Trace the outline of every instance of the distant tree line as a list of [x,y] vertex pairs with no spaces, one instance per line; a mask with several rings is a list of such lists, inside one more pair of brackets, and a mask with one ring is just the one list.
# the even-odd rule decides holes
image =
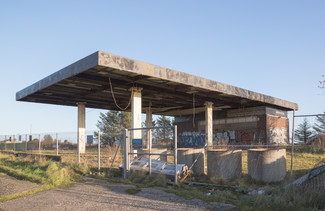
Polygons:
[[[131,112],[113,111],[109,111],[105,113],[100,113],[99,119],[96,125],[100,131],[101,135],[100,139],[102,144],[107,145],[113,146],[115,144],[119,144],[122,139],[123,133],[123,129],[131,128]],[[166,128],[157,129],[153,130],[153,139],[161,142],[166,143],[172,139],[173,132],[171,127],[173,126],[173,121],[171,118],[164,116],[158,116],[152,123],[152,127],[164,127]],[[95,132],[94,134],[96,138],[99,133]],[[145,125],[143,122],[143,128]]]

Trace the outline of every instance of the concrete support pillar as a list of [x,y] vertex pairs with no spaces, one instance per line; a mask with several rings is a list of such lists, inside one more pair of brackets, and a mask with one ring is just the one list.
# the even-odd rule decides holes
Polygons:
[[147,109],[146,112],[146,127],[152,127],[152,111],[149,109]]
[[205,127],[207,144],[208,146],[212,146],[213,144],[213,110],[212,106],[213,104],[214,103],[207,101],[205,103]]
[[78,108],[78,154],[81,153],[85,153],[86,143],[86,137],[85,113],[85,104],[87,104],[83,102],[79,102],[78,104],[77,102]]
[[[149,107],[146,111],[146,126],[147,128],[151,128],[152,126],[152,112],[150,108]],[[149,145],[152,146],[152,130],[147,130],[147,141],[148,141],[147,145],[147,149],[149,149]]]
[[[132,93],[131,110],[131,128],[142,128],[141,123],[142,105],[142,98],[141,94],[142,88],[134,87],[131,89],[133,94]],[[142,138],[142,131],[140,130],[133,130],[132,129],[131,134],[132,139],[141,138]]]

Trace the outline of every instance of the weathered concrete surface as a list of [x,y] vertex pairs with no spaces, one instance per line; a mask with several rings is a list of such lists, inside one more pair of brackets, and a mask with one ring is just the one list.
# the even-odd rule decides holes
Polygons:
[[[204,92],[200,98],[209,98],[221,102],[220,99],[227,98],[225,105],[232,105],[233,100],[236,100],[236,108],[244,102],[248,102],[249,106],[266,104],[288,110],[299,109],[297,104],[237,87],[210,80],[181,72],[135,60],[99,51],[80,60],[26,88],[20,91],[16,95],[16,99],[20,101],[38,102],[63,105],[75,105],[76,97],[88,101],[88,107],[118,109],[115,107],[108,107],[106,100],[99,101],[108,95],[104,93],[109,89],[107,82],[108,77],[112,76],[116,77],[117,84],[123,83],[132,85],[133,82],[141,80],[142,85],[146,86],[147,92],[156,91],[147,96],[153,98],[156,93],[161,94],[164,88],[164,96],[157,96],[158,99],[170,98],[172,95],[174,100],[169,100],[168,106],[174,107],[180,104],[182,100],[190,101],[192,96],[186,92],[190,89],[197,91],[198,95],[202,92]],[[125,89],[120,98],[130,95]],[[67,87],[71,93],[71,97],[64,92]],[[163,87],[153,86],[156,84],[163,85]],[[81,87],[79,82],[85,82]],[[187,91],[178,87],[185,87]],[[187,106],[181,109],[190,108]],[[151,86],[154,89],[150,90]]]
[[254,180],[264,182],[278,182],[283,180],[286,175],[286,149],[268,149],[262,148],[260,149],[252,149],[248,150],[248,173]]
[[86,119],[85,112],[85,103],[78,103],[78,152],[83,153],[87,152],[86,151],[86,128],[85,117]]
[[298,105],[290,102],[269,96],[254,92],[244,89],[226,84],[214,81],[207,79],[166,68],[127,58],[99,51],[99,65],[137,73],[143,75],[164,79],[182,84],[218,92],[228,95],[238,96],[246,99],[268,103],[291,109],[298,110]]
[[205,129],[207,136],[207,140],[208,146],[212,146],[213,144],[213,107],[212,109],[213,103],[211,102],[207,102],[209,101],[205,102]]
[[242,168],[242,150],[238,150],[218,149],[212,149],[207,151],[207,166],[208,176],[209,178],[213,178],[213,177],[225,179],[225,180],[230,181],[239,178],[241,174]]
[[237,210],[235,206],[227,204],[214,202],[214,203],[205,202],[198,199],[188,200],[175,195],[176,194],[167,193],[161,188],[144,188],[136,194],[127,194],[125,190],[136,187],[132,185],[127,185],[96,180],[88,178],[85,182],[75,184],[72,188],[60,188],[35,194],[30,196],[0,203],[0,210],[12,211],[21,210],[45,210],[49,211],[56,210],[76,210],[80,211],[85,210],[167,210],[175,211],[180,210]]
[[[205,149],[201,148],[200,149],[190,148],[179,148],[177,151],[177,163],[180,164],[186,164],[190,169],[190,167],[194,162],[197,157],[199,156],[197,161],[193,167],[192,170],[194,174],[204,174],[205,172],[206,163],[205,158]],[[200,155],[200,157],[199,155],[200,153],[204,153]]]
[[19,100],[31,94],[41,90],[63,80],[76,75],[89,69],[90,68],[95,67],[98,63],[98,56],[99,56],[98,52],[96,52],[92,54],[66,67],[56,72],[37,82],[20,91],[16,93],[16,99]]

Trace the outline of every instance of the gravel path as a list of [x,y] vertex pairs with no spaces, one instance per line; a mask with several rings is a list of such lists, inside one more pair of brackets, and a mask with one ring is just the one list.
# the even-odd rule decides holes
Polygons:
[[0,196],[23,192],[29,190],[39,187],[39,185],[28,181],[19,180],[9,176],[0,174]]
[[209,209],[216,210],[228,210],[234,208],[234,206],[221,203],[207,203],[197,199],[189,200],[179,197],[174,194],[164,192],[162,188],[144,188],[136,194],[127,194],[126,190],[135,186],[131,185],[128,185],[116,183],[110,183],[103,181],[90,178],[86,178],[84,182],[77,183],[72,188],[59,188],[48,191],[38,193],[25,198],[21,198],[5,202],[0,204],[0,210],[205,210]]

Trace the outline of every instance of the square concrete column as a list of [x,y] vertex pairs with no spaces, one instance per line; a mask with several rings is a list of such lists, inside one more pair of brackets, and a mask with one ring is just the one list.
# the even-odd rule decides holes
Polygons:
[[205,103],[205,128],[207,140],[207,144],[208,146],[212,146],[213,144],[213,109],[212,107],[213,103],[208,101],[206,102]]
[[[141,94],[142,88],[133,87],[132,90],[131,88],[133,95],[132,93],[131,110],[131,128],[142,128],[141,123],[142,105],[142,98]],[[132,139],[141,139],[142,137],[142,131],[140,130],[133,130],[132,129],[131,134]]]
[[[146,109],[146,126],[147,128],[151,128],[152,126],[152,113],[151,109],[147,108],[149,109]],[[147,150],[149,147],[149,143],[152,147],[152,130],[147,130],[147,142],[148,140],[147,146]]]
[[81,153],[85,153],[86,143],[86,138],[85,121],[85,104],[87,103],[80,102],[78,104],[77,102],[78,108],[78,152]]

